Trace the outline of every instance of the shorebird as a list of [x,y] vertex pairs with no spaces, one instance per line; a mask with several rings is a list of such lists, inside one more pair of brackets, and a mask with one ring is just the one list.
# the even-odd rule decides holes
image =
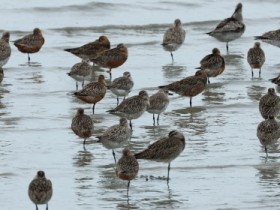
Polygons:
[[206,33],[209,35],[217,39],[222,42],[226,42],[226,47],[228,52],[228,42],[229,42],[241,37],[245,30],[245,24],[243,23],[242,10],[242,4],[240,3],[238,3],[235,10],[233,14],[230,18],[227,18],[220,22],[217,26],[213,31]]
[[280,73],[277,77],[270,79],[271,82],[279,86],[280,84]]
[[268,91],[268,93],[264,95],[260,98],[259,105],[259,110],[261,114],[264,119],[267,119],[269,115],[274,116],[274,117],[278,116],[278,115],[280,111],[280,97],[276,95],[275,90],[274,88],[269,88]]
[[38,171],[36,176],[31,182],[29,185],[28,192],[29,197],[32,202],[36,205],[36,210],[38,210],[38,205],[45,204],[46,204],[46,210],[48,210],[48,202],[50,201],[53,192],[52,185],[51,181],[45,177],[45,175],[44,171]]
[[65,49],[63,50],[71,53],[76,56],[77,56],[82,59],[90,59],[96,57],[98,53],[102,52],[102,51],[110,49],[110,42],[109,40],[105,35],[101,36],[96,40],[92,42],[86,44],[76,48],[73,48]]
[[183,43],[185,39],[185,31],[182,27],[182,25],[180,19],[176,19],[173,26],[167,29],[165,33],[164,32],[162,47],[163,45],[164,50],[168,51],[171,53],[172,63],[174,60],[172,52],[177,50]]
[[278,122],[275,120],[274,116],[270,115],[269,115],[267,119],[266,119],[260,123],[259,124],[257,128],[257,136],[259,139],[261,144],[265,147],[266,157],[268,157],[267,148],[267,146],[272,144],[276,142],[279,139],[280,135],[280,131]]
[[2,36],[0,40],[0,67],[3,67],[8,61],[11,55],[11,48],[9,42],[10,37],[10,33],[8,32],[4,32],[2,35]]
[[260,40],[267,43],[275,46],[280,47],[280,29],[277,30],[269,31],[260,36],[255,36],[256,41],[257,40]]
[[97,65],[102,67],[109,68],[110,80],[111,78],[111,72],[112,68],[116,68],[124,64],[128,57],[128,52],[127,48],[124,44],[120,43],[122,44],[118,44],[116,48],[111,49],[100,52],[95,58],[91,58],[91,61],[95,63]]
[[261,49],[260,44],[259,42],[255,42],[254,47],[249,49],[248,53],[247,54],[247,60],[251,68],[252,78],[254,75],[253,70],[254,68],[259,69],[259,78],[261,75],[261,68],[265,61],[265,54],[263,50]]
[[159,86],[159,88],[165,89],[176,93],[180,95],[190,97],[190,107],[192,107],[192,97],[193,97],[201,93],[206,88],[207,82],[207,76],[205,70],[200,70],[196,72],[194,76],[190,76],[186,78],[179,81],[174,82],[168,85],[163,86]]
[[143,90],[141,91],[140,91],[138,95],[130,97],[121,102],[116,108],[106,111],[109,112],[111,114],[118,115],[116,116],[124,117],[129,120],[130,120],[130,126],[132,130],[132,124],[131,120],[134,119],[136,119],[143,115],[149,105],[149,97],[147,92]]
[[97,82],[92,82],[86,85],[83,89],[79,91],[74,93],[75,96],[81,100],[87,103],[91,103],[93,104],[93,108],[92,109],[94,115],[95,104],[104,98],[105,95],[107,90],[106,86],[106,82],[104,76],[105,75],[99,75],[98,80]]
[[135,158],[133,153],[127,148],[126,147],[123,151],[123,155],[122,156],[118,161],[116,167],[116,176],[121,179],[124,180],[128,180],[127,189],[127,197],[129,191],[130,181],[134,179],[137,175],[139,170],[139,165],[137,159]]
[[155,161],[160,162],[164,162],[168,163],[168,167],[167,182],[169,182],[169,178],[170,166],[171,162],[179,156],[184,149],[185,147],[185,139],[184,134],[178,131],[174,130],[169,133],[168,137],[161,138],[161,139],[148,146],[148,148],[143,151],[136,154],[135,155],[136,159],[143,159]]
[[14,44],[18,49],[20,52],[28,54],[28,62],[30,62],[30,58],[29,54],[32,53],[35,53],[39,51],[43,45],[45,40],[40,29],[39,28],[35,28],[33,31],[33,34],[29,34],[20,39],[16,40],[14,43]]
[[168,95],[171,93],[168,93],[168,90],[160,89],[158,92],[153,95],[149,97],[150,104],[147,109],[147,113],[148,112],[152,114],[153,114],[153,121],[153,125],[155,125],[155,117],[154,115],[157,114],[157,123],[159,126],[159,117],[161,113],[165,111],[169,104],[169,100]]
[[84,87],[84,83],[85,79],[87,79],[91,77],[92,69],[90,63],[89,65],[89,60],[83,59],[82,62],[77,63],[73,65],[69,73],[67,73],[69,76],[76,80],[76,90],[78,90],[78,81],[81,81],[82,83],[82,87]]
[[78,108],[77,112],[73,119],[72,118],[71,128],[74,133],[81,138],[84,138],[83,145],[85,148],[85,143],[87,138],[89,138],[92,134],[92,133],[94,126],[93,122],[90,116],[84,114],[84,109],[80,108]]
[[98,142],[101,142],[104,147],[108,149],[112,149],[112,153],[116,164],[116,159],[114,149],[122,147],[126,142],[130,139],[132,132],[131,128],[128,125],[128,123],[126,118],[120,118],[119,124],[109,127],[101,136],[97,136],[98,140],[99,138]]
[[4,72],[2,67],[0,67],[0,84],[3,80],[4,76]]
[[132,89],[134,85],[134,83],[131,76],[130,72],[126,72],[128,71],[124,72],[122,77],[119,77],[113,80],[113,82],[109,85],[106,87],[111,90],[113,94],[115,94],[117,97],[117,106],[119,103],[119,96],[123,96],[125,98],[129,94]]
[[216,48],[215,47],[212,51],[212,54],[210,54],[204,57],[200,62],[201,66],[195,69],[200,69],[205,70],[206,73],[208,78],[208,83],[210,83],[209,77],[215,77],[223,73],[223,72],[225,68],[225,61],[223,57],[220,53],[220,50]]

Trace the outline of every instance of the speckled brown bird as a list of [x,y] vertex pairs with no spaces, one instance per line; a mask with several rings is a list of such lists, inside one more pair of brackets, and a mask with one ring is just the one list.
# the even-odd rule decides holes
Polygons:
[[184,134],[178,131],[174,130],[169,133],[168,137],[161,138],[161,139],[148,146],[148,148],[143,151],[136,154],[135,155],[136,159],[143,159],[155,161],[160,162],[164,162],[168,163],[168,167],[167,182],[169,182],[169,178],[170,166],[171,162],[178,157],[185,148],[185,139]]
[[116,167],[116,176],[121,179],[124,180],[128,180],[127,189],[127,197],[129,191],[130,181],[134,179],[137,175],[139,170],[139,165],[137,160],[132,152],[127,148],[126,147],[123,151],[123,155],[122,156],[118,161]]
[[31,34],[27,35],[22,38],[15,41],[14,44],[18,49],[20,52],[28,54],[28,62],[30,61],[30,57],[29,54],[34,53],[38,52],[44,44],[45,40],[40,29],[39,28],[35,28],[33,31],[33,34]]
[[192,97],[193,97],[199,94],[203,91],[205,90],[207,83],[207,75],[205,71],[206,70],[200,70],[196,72],[194,76],[190,76],[186,78],[179,81],[174,82],[168,85],[163,86],[159,86],[159,88],[166,89],[170,91],[174,92],[180,95],[190,97],[190,107],[192,107]]
[[209,77],[215,77],[223,73],[223,72],[225,68],[225,61],[223,57],[222,55],[221,57],[220,51],[217,47],[212,50],[212,54],[210,54],[204,57],[200,62],[201,66],[195,69],[200,69],[205,70],[206,73],[208,78],[208,83],[210,83]]
[[45,177],[45,175],[44,171],[38,171],[36,176],[31,182],[29,185],[28,192],[29,197],[32,202],[36,205],[36,210],[38,210],[38,205],[45,204],[46,204],[46,210],[48,210],[48,202],[50,201],[53,192],[52,185],[51,181]]
[[91,103],[93,104],[93,108],[92,109],[94,114],[95,107],[96,103],[97,103],[104,98],[105,95],[107,90],[106,83],[104,75],[99,75],[98,80],[99,81],[88,83],[83,89],[79,91],[74,93],[75,96],[81,100],[87,103]]
[[249,64],[251,68],[252,77],[254,76],[253,69],[259,69],[259,78],[261,75],[261,69],[265,61],[265,54],[263,50],[262,50],[260,46],[260,42],[255,42],[254,47],[249,49],[247,55],[247,61]]
[[95,63],[97,65],[101,67],[109,68],[110,79],[111,77],[111,70],[114,68],[116,68],[124,64],[128,57],[128,52],[127,48],[124,44],[120,43],[122,44],[118,44],[117,47],[112,49],[106,50],[98,54],[95,58],[91,58],[91,61]]
[[71,53],[76,56],[80,57],[82,59],[92,59],[96,57],[98,53],[101,53],[102,51],[110,49],[110,42],[106,35],[102,35],[97,40],[88,43],[79,47],[75,48],[63,49],[66,51]]
[[266,119],[260,123],[259,124],[257,128],[257,137],[259,138],[260,142],[265,148],[266,156],[268,156],[267,150],[267,146],[272,144],[276,142],[279,139],[280,135],[280,130],[278,122],[275,120],[274,116],[270,115],[269,115],[267,119]]
[[177,50],[183,43],[185,39],[185,35],[186,33],[184,29],[182,27],[181,21],[180,19],[176,19],[173,26],[167,29],[165,33],[164,33],[162,45],[164,49],[164,50],[169,51],[171,55],[172,61],[174,61],[173,55],[172,52]]
[[276,117],[277,117],[280,111],[280,97],[278,96],[277,95],[274,88],[269,88],[267,94],[263,95],[260,99],[259,104],[259,110],[261,114],[264,119],[267,119],[269,115]]
[[93,122],[90,116],[84,114],[84,109],[80,108],[78,108],[77,112],[73,119],[72,118],[71,128],[74,133],[81,138],[83,138],[84,139],[83,144],[85,146],[86,139],[90,137],[92,134],[94,126]]
[[10,33],[8,32],[3,32],[2,36],[0,40],[0,67],[3,67],[8,61],[11,55],[11,48],[9,42],[10,37]]
[[255,36],[256,41],[257,40],[260,40],[267,43],[275,46],[280,47],[280,29],[276,30],[269,31],[260,36]]

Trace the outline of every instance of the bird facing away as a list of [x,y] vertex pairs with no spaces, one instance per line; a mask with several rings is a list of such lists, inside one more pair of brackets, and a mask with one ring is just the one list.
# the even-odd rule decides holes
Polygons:
[[117,106],[119,103],[119,96],[123,96],[125,98],[129,94],[132,89],[134,85],[134,83],[130,73],[130,72],[125,71],[127,72],[124,72],[122,77],[119,77],[113,80],[113,81],[107,88],[111,90],[113,94],[115,94],[117,97]]
[[192,107],[192,97],[193,97],[201,93],[206,88],[207,82],[207,75],[205,71],[206,70],[200,70],[196,72],[194,76],[190,76],[186,78],[179,81],[174,82],[168,85],[163,86],[159,86],[159,88],[165,89],[176,93],[182,96],[185,96],[190,97],[190,107]]
[[280,84],[280,73],[277,77],[270,79],[271,82],[279,86]]
[[126,147],[123,151],[123,155],[122,156],[118,161],[116,167],[116,176],[121,179],[124,180],[128,180],[127,189],[127,197],[129,191],[130,181],[134,179],[137,175],[139,170],[139,165],[137,160],[132,152],[127,148]]
[[84,148],[87,137],[88,139],[92,134],[92,133],[94,126],[93,122],[90,116],[84,114],[84,109],[80,108],[78,108],[77,112],[73,119],[72,118],[71,128],[74,133],[81,138],[82,138],[84,139],[83,144]]
[[81,58],[82,59],[91,59],[96,57],[98,53],[101,53],[102,51],[110,49],[110,42],[109,40],[105,35],[101,36],[96,40],[92,42],[86,44],[82,46],[75,48],[65,49],[63,50],[71,53]]
[[213,37],[222,42],[226,42],[226,47],[228,52],[228,42],[229,42],[241,37],[245,30],[245,24],[243,23],[242,8],[242,4],[240,3],[238,3],[235,10],[233,14],[230,18],[227,18],[220,22],[217,26],[213,31],[206,33],[209,35]]
[[169,104],[169,99],[168,95],[171,94],[167,91],[169,90],[160,89],[158,92],[151,96],[149,98],[150,105],[148,106],[147,111],[148,112],[152,114],[153,114],[153,121],[153,125],[155,125],[155,117],[154,115],[157,114],[157,123],[159,126],[159,117],[161,113],[165,111]]
[[33,31],[33,34],[29,34],[20,39],[16,40],[14,43],[14,44],[18,49],[20,52],[28,54],[28,62],[30,62],[30,58],[29,54],[32,53],[35,53],[39,51],[43,45],[45,40],[40,29],[39,28],[35,28]]
[[120,118],[119,124],[109,127],[101,136],[97,136],[98,140],[99,138],[98,142],[101,142],[104,147],[108,149],[112,149],[112,153],[116,164],[116,159],[114,149],[122,147],[126,142],[130,139],[132,132],[131,128],[128,125],[128,123],[126,118]]
[[266,119],[260,123],[259,124],[257,128],[257,136],[259,139],[261,144],[265,147],[266,157],[268,156],[267,150],[267,146],[272,144],[276,142],[279,139],[280,135],[280,131],[278,122],[275,120],[274,116],[270,115],[269,115],[267,119]]
[[91,103],[93,104],[93,108],[92,109],[94,115],[95,104],[104,98],[105,95],[107,90],[106,83],[104,76],[105,75],[99,75],[98,80],[98,81],[87,84],[83,89],[79,91],[74,93],[75,96],[81,100],[87,103]]
[[3,80],[4,76],[4,72],[2,67],[0,67],[0,84]]
[[247,54],[247,60],[251,68],[252,77],[254,76],[253,69],[259,69],[259,78],[261,75],[261,68],[265,61],[265,54],[263,50],[262,50],[260,46],[260,42],[255,42],[254,47],[249,49],[248,53]]
[[36,177],[32,180],[30,184],[29,183],[28,194],[30,199],[36,206],[36,210],[38,210],[38,206],[36,205],[46,204],[46,210],[48,210],[48,202],[50,201],[53,192],[52,185],[51,181],[45,177],[45,175],[44,171],[38,171]]
[[275,46],[280,47],[280,29],[277,30],[269,31],[260,36],[255,36],[256,41],[257,40],[260,40],[267,43]]
[[220,50],[216,48],[215,47],[212,51],[212,54],[210,54],[204,57],[200,62],[201,66],[195,69],[200,69],[205,70],[208,78],[208,83],[210,83],[209,77],[215,77],[223,73],[223,72],[225,68],[225,61],[223,57],[220,53]]
[[67,73],[69,76],[76,80],[76,90],[78,90],[78,81],[81,81],[82,83],[82,87],[84,87],[84,83],[85,79],[89,79],[91,77],[92,71],[91,65],[89,64],[89,60],[83,59],[82,62],[77,63],[73,65],[69,73]]
[[168,51],[171,53],[172,63],[174,60],[172,52],[177,50],[183,43],[185,39],[185,31],[182,27],[182,25],[180,19],[176,19],[173,26],[167,29],[165,33],[164,32],[162,47],[163,45],[164,50]]
[[4,32],[2,35],[2,36],[0,40],[0,67],[3,67],[8,61],[10,57],[11,53],[11,48],[9,42],[10,37],[10,33],[8,32]]
[[143,115],[149,105],[149,97],[147,92],[143,90],[141,91],[140,91],[138,95],[130,97],[121,102],[116,108],[106,111],[109,112],[111,114],[126,118],[126,119],[130,120],[130,126],[132,130],[132,125],[131,121],[132,119],[136,119]]
[[267,119],[269,115],[274,116],[274,117],[278,116],[280,109],[280,97],[276,95],[275,89],[273,88],[269,88],[268,91],[268,93],[261,97],[259,103],[259,110],[261,114],[264,119]]
[[110,79],[111,77],[111,72],[112,68],[116,68],[124,64],[128,57],[128,52],[127,48],[124,44],[120,43],[122,44],[118,44],[116,48],[111,49],[103,51],[96,56],[95,58],[91,58],[91,61],[95,63],[97,65],[102,67],[109,68]]
[[164,137],[159,140],[148,146],[148,148],[143,151],[136,154],[135,155],[136,159],[143,159],[155,161],[168,163],[168,167],[167,182],[169,182],[169,178],[170,166],[171,162],[179,156],[184,149],[185,147],[185,139],[184,134],[178,131],[174,130],[169,133],[168,137]]

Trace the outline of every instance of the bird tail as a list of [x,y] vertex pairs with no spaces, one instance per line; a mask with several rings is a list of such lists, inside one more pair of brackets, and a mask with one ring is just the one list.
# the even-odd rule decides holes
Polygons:
[[256,40],[260,40],[267,39],[266,37],[260,36],[254,36],[255,41]]
[[158,86],[158,88],[163,89],[167,87],[166,85],[164,86]]

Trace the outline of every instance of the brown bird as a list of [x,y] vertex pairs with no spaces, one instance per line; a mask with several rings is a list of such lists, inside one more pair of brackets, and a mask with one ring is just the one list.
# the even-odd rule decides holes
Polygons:
[[101,75],[98,77],[98,81],[87,84],[83,89],[79,91],[74,93],[75,96],[81,100],[87,103],[91,103],[93,104],[93,108],[92,109],[94,115],[95,104],[104,98],[105,95],[107,90],[106,83],[104,76],[105,75]]
[[257,40],[260,40],[267,43],[275,46],[280,47],[280,29],[275,30],[269,31],[260,36],[255,36],[256,41]]
[[128,52],[127,48],[124,44],[120,43],[122,44],[118,44],[117,47],[112,49],[106,50],[98,54],[95,58],[91,58],[91,61],[98,65],[99,66],[107,68],[109,68],[110,80],[111,78],[111,72],[112,68],[116,68],[120,66],[127,60],[128,56]]
[[139,169],[139,165],[137,159],[135,158],[133,153],[127,148],[126,147],[123,151],[123,155],[122,156],[118,161],[116,167],[116,176],[121,179],[124,180],[128,180],[127,191],[127,197],[129,191],[130,181],[136,177],[138,173]]
[[168,169],[167,182],[169,182],[170,163],[179,156],[182,151],[184,150],[185,146],[185,139],[184,134],[178,131],[174,130],[169,133],[168,137],[164,137],[150,145],[149,146],[148,148],[143,151],[139,153],[135,154],[136,159],[143,159],[155,161],[160,162],[167,162],[168,164]]
[[90,137],[92,134],[93,129],[94,127],[93,122],[90,116],[84,114],[84,109],[80,108],[79,108],[74,118],[72,119],[71,128],[74,133],[81,138],[84,138],[83,145],[85,146],[86,139]]
[[261,68],[265,61],[265,54],[263,50],[262,50],[260,46],[260,42],[255,42],[254,47],[249,49],[248,53],[247,54],[247,60],[251,68],[252,77],[254,76],[253,69],[259,69],[259,78],[261,75]]
[[276,117],[277,117],[280,111],[280,97],[276,95],[275,90],[274,88],[269,88],[267,94],[263,95],[260,99],[259,104],[259,110],[261,114],[264,119],[267,119],[269,115]]
[[200,70],[196,72],[194,76],[190,76],[186,78],[179,81],[174,82],[168,85],[163,86],[159,86],[159,88],[166,89],[170,91],[172,91],[180,95],[190,97],[190,107],[192,107],[192,97],[193,97],[199,94],[206,88],[207,82],[207,75],[205,71],[204,70]]
[[101,36],[96,40],[88,43],[79,47],[75,48],[64,49],[64,51],[70,52],[71,53],[81,58],[82,59],[91,59],[96,57],[98,53],[102,52],[102,51],[110,49],[110,42],[109,40],[105,35]]
[[38,52],[41,48],[43,46],[44,42],[45,41],[41,31],[38,27],[33,30],[33,34],[31,34],[27,35],[22,38],[15,41],[14,44],[18,49],[20,52],[28,54],[28,62],[30,62],[30,58],[29,54]]
[[200,62],[201,66],[195,69],[200,69],[205,70],[208,78],[208,83],[210,83],[209,77],[215,77],[223,73],[223,72],[225,68],[225,62],[223,57],[221,56],[220,51],[219,49],[215,48],[212,50],[212,54],[210,54],[204,57]]
[[45,177],[45,175],[44,171],[38,171],[36,177],[32,180],[30,184],[29,183],[28,194],[30,199],[36,206],[36,210],[38,210],[38,206],[36,205],[46,204],[46,210],[48,210],[48,202],[50,201],[53,192],[52,185],[51,181]]
[[11,48],[9,42],[10,37],[10,33],[8,32],[4,32],[2,35],[2,36],[0,40],[0,67],[3,67],[8,61],[11,55]]

